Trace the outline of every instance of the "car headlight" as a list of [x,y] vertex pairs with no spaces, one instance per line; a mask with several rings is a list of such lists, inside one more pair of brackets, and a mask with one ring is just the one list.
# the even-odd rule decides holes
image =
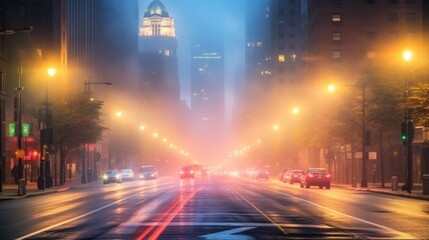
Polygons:
[[120,173],[119,175],[118,173],[115,177],[118,179],[121,177]]
[[107,175],[105,174],[101,177],[105,180],[107,180]]

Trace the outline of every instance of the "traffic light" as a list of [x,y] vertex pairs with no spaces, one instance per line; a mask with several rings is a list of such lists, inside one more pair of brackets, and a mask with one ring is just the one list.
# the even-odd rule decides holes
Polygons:
[[407,145],[408,136],[407,131],[407,125],[404,121],[402,124],[401,122],[401,139],[403,143],[403,145]]

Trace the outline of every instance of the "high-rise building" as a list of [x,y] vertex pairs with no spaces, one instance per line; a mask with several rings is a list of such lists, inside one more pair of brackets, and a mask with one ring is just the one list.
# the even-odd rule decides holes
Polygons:
[[325,81],[334,79],[338,82],[354,83],[362,77],[362,71],[371,64],[377,64],[385,62],[390,62],[394,59],[400,60],[402,51],[406,48],[414,49],[415,52],[421,51],[423,46],[423,13],[421,0],[407,1],[362,1],[344,0],[340,1],[324,0],[308,0],[308,45],[307,60],[308,73],[307,78],[313,81]]
[[[216,47],[205,46],[204,44],[198,44],[193,47],[191,69],[191,87],[192,91],[191,102],[192,129],[195,142],[195,150],[199,150],[197,154],[205,153],[204,158],[217,157],[215,153],[219,153],[219,149],[223,149],[224,138],[225,134],[225,91],[224,62],[223,50]],[[208,159],[209,161],[215,159]]]
[[[258,114],[262,109],[267,109],[270,103],[271,93],[273,86],[272,80],[271,53],[271,4],[272,0],[263,0],[259,1],[246,1],[245,19],[245,80],[239,92],[235,93],[240,98],[236,98],[236,119],[233,128],[237,136],[246,136],[249,129],[253,129],[254,126],[260,125],[263,117],[269,117]],[[242,140],[238,139],[236,141],[240,142]]]
[[145,12],[142,21],[139,32],[139,55],[141,74],[141,87],[142,93],[152,99],[158,99],[167,102],[178,102],[180,98],[180,93],[178,77],[177,50],[177,43],[173,18],[169,16],[167,9],[160,0],[155,0],[150,3]]

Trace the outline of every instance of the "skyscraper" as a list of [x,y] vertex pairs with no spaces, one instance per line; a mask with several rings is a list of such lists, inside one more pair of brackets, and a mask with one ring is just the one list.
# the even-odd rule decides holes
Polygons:
[[177,43],[174,25],[174,19],[170,17],[166,7],[158,0],[154,0],[147,8],[144,14],[143,21],[140,27],[139,34],[139,55],[141,74],[141,83],[140,88],[143,94],[153,100],[156,99],[166,102],[178,102],[180,98],[180,93],[178,77],[177,52]]
[[215,47],[209,47],[202,44],[196,44],[193,49],[192,61],[191,80],[192,95],[191,102],[192,121],[193,133],[199,153],[210,153],[213,157],[220,149],[224,149],[222,145],[225,133],[225,96],[224,62],[223,51]]

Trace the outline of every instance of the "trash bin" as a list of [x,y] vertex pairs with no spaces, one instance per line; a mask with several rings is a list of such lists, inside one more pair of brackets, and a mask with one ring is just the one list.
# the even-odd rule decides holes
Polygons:
[[398,191],[398,177],[396,176],[392,176],[391,181],[391,190],[394,191]]
[[18,182],[18,196],[21,196],[26,195],[26,179],[19,179]]
[[423,194],[429,194],[429,174],[423,174]]

